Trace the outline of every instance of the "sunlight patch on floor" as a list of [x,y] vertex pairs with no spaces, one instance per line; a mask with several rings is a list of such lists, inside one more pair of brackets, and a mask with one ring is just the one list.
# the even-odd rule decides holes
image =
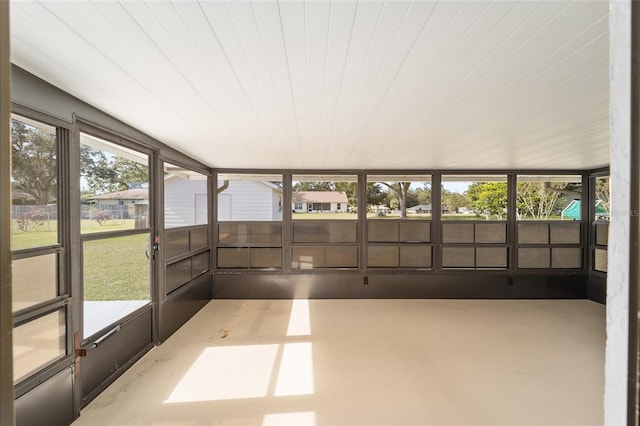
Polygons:
[[264,420],[262,426],[316,426],[316,413],[313,411],[307,411],[305,412],[292,412],[286,413],[268,414],[264,416]]
[[179,382],[165,403],[175,403],[225,400],[266,397],[277,353],[280,345],[276,344],[254,345],[219,347],[212,347],[206,348]]
[[275,396],[309,395],[314,393],[314,380],[312,350],[312,344],[308,342],[300,343],[288,343],[284,345],[282,360],[280,366],[275,392]]
[[306,336],[311,335],[310,315],[309,308],[309,300],[305,299],[297,299],[292,302],[290,317],[287,332],[287,336]]

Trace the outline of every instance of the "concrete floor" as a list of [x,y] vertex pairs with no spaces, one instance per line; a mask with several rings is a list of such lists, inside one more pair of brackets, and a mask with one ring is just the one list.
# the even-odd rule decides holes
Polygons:
[[149,353],[83,410],[75,425],[188,425],[594,425],[603,423],[605,307],[589,301],[401,300],[299,300],[257,301],[213,300],[166,342]]

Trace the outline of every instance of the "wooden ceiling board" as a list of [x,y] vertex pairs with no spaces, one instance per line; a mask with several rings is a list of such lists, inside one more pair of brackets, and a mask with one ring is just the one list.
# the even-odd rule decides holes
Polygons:
[[12,60],[15,64],[167,144],[211,166],[223,168],[314,169],[418,169],[593,168],[608,165],[608,2],[599,1],[390,1],[263,1],[248,2],[144,1],[136,2],[12,1]]

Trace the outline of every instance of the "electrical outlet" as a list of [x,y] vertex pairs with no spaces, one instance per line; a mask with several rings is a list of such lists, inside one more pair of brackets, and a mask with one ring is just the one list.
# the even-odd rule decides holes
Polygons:
[[363,283],[364,285],[368,285],[369,283],[368,276],[364,276]]

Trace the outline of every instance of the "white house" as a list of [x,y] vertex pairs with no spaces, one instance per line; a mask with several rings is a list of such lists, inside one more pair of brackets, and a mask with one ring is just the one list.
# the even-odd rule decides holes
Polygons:
[[[266,181],[236,181],[232,180],[228,182],[228,187],[222,190],[218,195],[218,221],[282,221],[282,189],[276,185]],[[224,187],[224,183],[220,182],[219,191]]]
[[164,178],[164,202],[165,228],[206,224],[208,223],[207,188],[207,182],[206,178],[200,179],[185,179],[181,177],[169,174]]
[[[207,224],[207,180],[188,180],[170,174],[165,177],[164,188],[164,201],[165,227],[169,228],[202,224]],[[111,213],[113,218],[125,218],[136,217],[142,214],[146,216],[148,207],[149,196],[147,187],[131,189],[98,195],[93,198],[96,210],[103,210]]]
[[110,206],[120,206],[132,204],[148,203],[149,196],[148,195],[148,188],[137,188],[113,192],[94,196],[95,206],[98,209],[104,209]]
[[425,213],[430,214],[432,211],[432,207],[429,203],[429,205],[425,205],[421,204],[422,205],[417,205],[410,208],[407,208],[407,213],[414,214],[420,214]]
[[389,213],[391,209],[388,206],[380,204],[378,205],[370,205],[369,210],[373,213],[377,215],[383,216]]
[[348,198],[345,192],[325,191],[301,191],[299,192],[292,192],[292,211],[296,213],[311,212],[309,213],[324,212],[330,212],[337,213],[342,212],[347,213]]

